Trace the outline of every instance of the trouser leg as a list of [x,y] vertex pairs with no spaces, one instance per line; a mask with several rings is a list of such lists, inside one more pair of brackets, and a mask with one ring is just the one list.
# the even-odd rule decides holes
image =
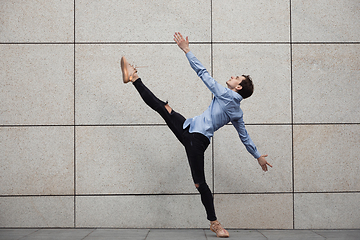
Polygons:
[[178,113],[173,110],[170,114],[165,107],[166,103],[168,102],[164,102],[156,97],[142,82],[140,78],[133,82],[133,84],[139,93],[145,103],[151,108],[160,114],[160,115],[164,120],[168,126],[175,135],[180,142],[183,143],[183,124],[186,120],[182,115]]
[[210,142],[207,137],[199,133],[189,133],[187,128],[185,131],[182,126],[186,119],[180,114],[174,111],[169,113],[165,106],[167,103],[160,100],[143,84],[139,77],[133,84],[146,104],[161,115],[161,116],[165,121],[168,126],[178,139],[184,146],[186,151],[194,183],[198,185],[198,190],[201,196],[201,200],[205,208],[207,215],[207,219],[214,222],[216,219],[212,193],[205,180],[204,165],[204,153]]
[[198,191],[200,192],[202,204],[204,205],[207,214],[207,218],[209,221],[213,221],[217,220],[217,218],[215,212],[213,196],[209,187],[205,181],[204,183],[200,184],[199,183]]
[[193,180],[201,196],[201,201],[205,208],[207,214],[207,218],[209,221],[213,221],[217,220],[214,205],[213,196],[209,187],[206,182],[204,168],[204,153],[210,143],[207,137],[199,133],[189,133],[187,132],[184,136],[185,147],[190,167]]

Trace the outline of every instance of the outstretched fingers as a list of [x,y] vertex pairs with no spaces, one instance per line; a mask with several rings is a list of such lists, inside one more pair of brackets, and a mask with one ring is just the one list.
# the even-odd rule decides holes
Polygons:
[[272,167],[273,166],[266,161],[266,163],[262,165],[261,166],[264,171],[267,171],[268,169],[268,167],[266,166],[268,166]]
[[187,36],[185,41],[184,37],[183,37],[180,32],[175,32],[174,36],[174,40],[180,48],[181,49],[186,53],[190,51],[189,46],[189,41]]
[[174,34],[174,40],[178,43],[180,43],[183,39],[184,41],[183,35],[182,37],[181,33],[177,32]]

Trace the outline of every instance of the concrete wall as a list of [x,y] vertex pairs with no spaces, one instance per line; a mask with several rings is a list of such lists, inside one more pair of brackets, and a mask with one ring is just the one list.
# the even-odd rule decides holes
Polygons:
[[360,228],[360,179],[359,170],[360,115],[359,80],[360,0],[241,0],[168,0],[96,1],[74,0],[2,0],[0,4],[0,183],[0,227],[106,227],[129,228],[202,228],[208,226],[204,210],[192,181],[184,150],[160,118],[144,104],[131,84],[122,84],[119,62],[122,54],[139,67],[139,75],[152,91],[188,118],[203,113],[213,97],[190,67],[184,55],[173,42],[172,35],[177,30],[189,36],[192,50],[219,82],[224,85],[231,75],[250,74],[255,82],[255,94],[242,103],[247,129],[262,154],[269,154],[268,161],[275,166],[266,173],[262,172],[256,161],[246,151],[232,126],[226,125],[216,133],[206,153],[206,175],[215,196],[217,214],[223,225],[230,228],[320,229]]

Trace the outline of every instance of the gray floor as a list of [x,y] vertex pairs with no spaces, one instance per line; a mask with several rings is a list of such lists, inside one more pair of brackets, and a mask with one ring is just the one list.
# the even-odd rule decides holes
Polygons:
[[[163,240],[167,239],[176,240],[196,240],[217,239],[215,234],[209,230],[197,229],[0,229],[0,240],[18,240],[16,239],[27,240],[44,239],[49,240],[53,239],[60,240],[101,240],[125,239],[138,240]],[[230,239],[239,239],[260,240],[269,239],[273,240],[278,239],[304,240],[319,239],[342,239],[347,240],[360,239],[360,229],[358,230],[229,230],[230,235]]]

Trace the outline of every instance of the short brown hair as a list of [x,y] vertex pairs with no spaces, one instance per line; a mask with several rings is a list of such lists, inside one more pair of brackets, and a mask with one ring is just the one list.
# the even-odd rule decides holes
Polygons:
[[254,88],[254,86],[251,77],[248,75],[241,75],[245,78],[239,85],[243,86],[242,87],[242,89],[237,91],[237,93],[241,95],[243,98],[244,99],[249,97],[253,94]]

